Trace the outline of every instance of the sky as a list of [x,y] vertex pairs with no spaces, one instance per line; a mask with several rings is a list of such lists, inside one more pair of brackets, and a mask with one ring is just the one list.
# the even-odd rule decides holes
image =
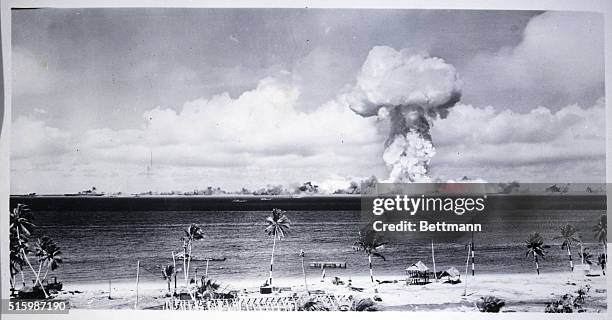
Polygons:
[[382,155],[389,124],[383,119],[358,115],[338,98],[355,86],[372,49],[382,47],[416,55],[439,58],[456,69],[463,97],[446,118],[433,121],[431,135],[436,149],[431,164],[431,177],[439,181],[457,180],[465,176],[493,182],[603,182],[605,178],[605,128],[603,16],[593,13],[561,12],[443,10],[273,9],[91,9],[18,10],[12,13],[12,84],[11,193],[64,193],[85,190],[93,186],[104,192],[187,191],[215,186],[233,190],[279,184],[290,186],[310,180],[330,190],[373,175],[383,180],[388,174]]

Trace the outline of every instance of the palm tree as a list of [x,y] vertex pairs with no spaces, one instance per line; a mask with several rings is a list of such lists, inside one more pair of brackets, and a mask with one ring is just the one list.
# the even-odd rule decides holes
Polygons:
[[32,213],[28,206],[23,204],[18,204],[13,210],[10,215],[10,224],[9,229],[15,232],[17,236],[22,236],[29,237],[33,231],[35,226],[33,223],[34,218]]
[[36,251],[36,256],[39,257],[39,269],[38,273],[40,278],[41,267],[46,264],[47,268],[46,271],[41,281],[45,280],[47,276],[49,271],[55,271],[63,261],[61,255],[62,253],[59,247],[48,237],[44,236],[43,238],[38,240]]
[[10,212],[9,227],[9,232],[17,243],[16,248],[19,248],[21,255],[21,259],[23,259],[35,276],[36,281],[40,286],[46,299],[49,297],[41,281],[37,272],[36,272],[28,258],[27,254],[29,251],[27,242],[29,237],[33,231],[35,226],[33,222],[33,216],[31,211],[27,205],[23,204],[19,204]]
[[198,288],[198,292],[201,294],[203,299],[212,299],[216,298],[216,294],[219,289],[222,286],[216,282],[211,279],[207,279],[206,281],[203,281],[202,286]]
[[592,265],[593,262],[592,261],[593,256],[590,252],[588,248],[583,248],[579,254],[579,255],[583,261],[587,263],[588,265]]
[[597,224],[592,229],[595,234],[595,239],[603,245],[603,250],[602,254],[603,254],[604,263],[602,265],[602,269],[604,265],[605,267],[605,260],[607,260],[607,216],[606,214],[602,214]]
[[595,239],[602,243],[606,249],[607,245],[607,218],[606,214],[602,214],[597,224],[593,227],[593,231],[595,232]]
[[564,241],[561,245],[561,249],[567,249],[567,252],[571,270],[572,271],[574,270],[574,266],[571,253],[571,246],[576,243],[580,242],[579,236],[577,235],[577,231],[575,227],[569,224],[566,225],[559,228],[560,235],[553,238],[556,240],[561,239]]
[[28,253],[29,249],[25,241],[20,241],[12,231],[9,236],[10,250],[10,277],[11,288],[15,289],[15,278],[17,274],[21,274],[22,286],[25,286],[25,280],[23,272],[23,268],[26,264],[22,251]]
[[536,232],[532,232],[529,236],[525,242],[527,247],[526,256],[533,255],[536,267],[536,271],[538,275],[540,274],[539,267],[538,257],[544,258],[544,254],[545,252],[543,248],[543,243],[544,241],[542,236]]
[[602,274],[605,275],[606,261],[606,254],[602,253],[598,255],[598,266],[599,264],[602,270]]
[[186,285],[188,285],[189,272],[190,264],[192,256],[192,245],[194,240],[200,240],[204,238],[204,234],[200,227],[197,224],[193,223],[184,231],[186,236],[182,238],[183,242],[183,250],[184,248],[183,257],[183,261],[185,281]]
[[165,281],[166,280],[167,281],[168,291],[169,293],[171,290],[171,284],[172,278],[175,274],[175,267],[172,265],[167,265],[166,267],[162,268],[162,275]]
[[273,274],[273,270],[274,256],[276,240],[284,238],[287,234],[289,230],[291,221],[289,219],[285,214],[285,211],[277,208],[272,209],[272,215],[266,218],[266,221],[268,225],[265,229],[265,231],[268,235],[273,237],[273,244],[270,265],[269,281],[268,285],[272,287]]
[[369,267],[371,282],[374,283],[373,275],[372,262],[372,256],[378,257],[383,259],[384,262],[387,259],[381,254],[376,251],[388,243],[384,242],[379,238],[377,233],[371,229],[367,229],[369,230],[359,232],[359,236],[358,240],[354,243],[353,247],[358,251],[364,251],[368,255]]

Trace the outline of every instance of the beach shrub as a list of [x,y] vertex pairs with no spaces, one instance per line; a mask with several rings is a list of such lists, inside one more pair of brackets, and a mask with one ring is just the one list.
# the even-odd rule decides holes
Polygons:
[[305,301],[298,306],[298,311],[330,311],[330,308],[324,305],[319,299],[315,298],[312,298]]
[[573,313],[573,298],[571,294],[565,294],[558,300],[556,300],[547,304],[545,309],[545,313]]
[[378,311],[378,308],[375,302],[370,298],[366,298],[358,301],[355,308],[356,311]]
[[211,299],[219,299],[225,297],[223,293],[217,291],[221,288],[220,284],[211,279],[204,279],[204,276],[202,279],[202,285],[197,287],[197,296],[204,300]]
[[574,300],[574,305],[582,306],[584,304],[586,296],[590,290],[591,286],[587,284],[588,285],[582,286],[576,291],[576,293],[577,295]]
[[477,302],[477,306],[480,312],[485,312],[496,313],[500,312],[501,308],[505,306],[505,302],[503,299],[493,296],[484,296],[486,297],[481,297],[479,301]]
[[582,286],[576,291],[576,297],[572,294],[567,294],[563,295],[560,299],[547,304],[545,309],[545,313],[561,313],[586,312],[586,310],[583,306],[585,302],[585,298],[590,290],[590,285]]

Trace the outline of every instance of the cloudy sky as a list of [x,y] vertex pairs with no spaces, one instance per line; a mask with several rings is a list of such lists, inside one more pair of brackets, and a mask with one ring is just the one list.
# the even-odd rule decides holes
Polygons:
[[[383,119],[360,117],[339,101],[339,95],[353,87],[368,55],[376,45],[441,58],[456,69],[462,85],[463,99],[445,118],[433,122],[432,138],[437,150],[430,167],[433,179],[480,178],[491,182],[516,180],[524,182],[604,182],[605,172],[604,72],[603,19],[599,14],[566,12],[410,10],[243,9],[44,9],[12,12],[12,89],[11,188],[13,193],[35,192],[39,193],[74,192],[94,186],[106,192],[189,190],[218,186],[228,189],[312,181],[332,188],[373,174],[384,179],[388,173],[381,156],[388,127]],[[152,157],[153,167],[146,170]]]

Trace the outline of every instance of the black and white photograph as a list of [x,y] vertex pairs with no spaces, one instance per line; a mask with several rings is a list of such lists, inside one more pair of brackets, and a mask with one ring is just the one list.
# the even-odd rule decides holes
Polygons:
[[1,138],[8,146],[8,208],[3,208],[2,296],[10,301],[46,301],[56,308],[105,310],[280,311],[381,311],[578,313],[607,314],[607,301],[606,84],[606,15],[600,10],[531,10],[298,7],[233,7],[230,3],[221,7],[75,7],[34,6],[5,8],[10,22],[3,21],[4,56],[6,104]]

